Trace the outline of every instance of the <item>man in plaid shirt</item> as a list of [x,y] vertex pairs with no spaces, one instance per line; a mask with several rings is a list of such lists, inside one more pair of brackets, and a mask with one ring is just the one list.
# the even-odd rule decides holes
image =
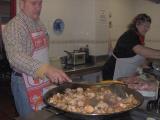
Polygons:
[[[35,101],[35,95],[36,97],[37,98],[42,98],[38,96],[43,94],[40,91],[54,83],[60,83],[69,82],[71,81],[69,77],[61,70],[55,68],[48,64],[48,35],[46,29],[42,23],[41,22],[39,18],[42,6],[42,0],[20,0],[20,6],[21,10],[6,26],[3,31],[3,39],[5,47],[5,48],[10,65],[12,67],[13,71],[11,79],[11,85],[17,110],[20,116],[24,116],[34,110],[38,110],[36,109],[41,107],[40,106],[35,106],[35,104],[37,105],[37,101],[42,101],[41,99],[36,99]],[[47,78],[49,79],[45,80],[43,80]],[[38,104],[41,105],[43,104]]]

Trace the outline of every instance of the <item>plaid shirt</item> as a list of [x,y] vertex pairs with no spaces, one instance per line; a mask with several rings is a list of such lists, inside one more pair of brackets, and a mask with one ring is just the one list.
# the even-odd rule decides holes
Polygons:
[[37,60],[32,58],[33,48],[32,40],[31,38],[31,34],[29,33],[35,32],[40,29],[44,31],[47,35],[46,29],[43,24],[39,21],[35,21],[30,18],[27,16],[26,16],[22,11],[8,23],[4,29],[3,34],[3,39],[5,47],[5,48],[9,62],[12,68],[16,71],[25,73],[34,77],[37,70],[44,64]]

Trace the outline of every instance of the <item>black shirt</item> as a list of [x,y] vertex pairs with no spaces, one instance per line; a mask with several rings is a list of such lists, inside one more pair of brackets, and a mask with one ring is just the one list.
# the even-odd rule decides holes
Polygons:
[[[121,35],[117,42],[115,47],[113,51],[113,53],[114,53],[116,57],[121,58],[127,58],[135,56],[137,54],[133,51],[133,47],[139,44],[141,45],[140,39],[138,35],[135,31],[131,30],[129,30],[127,31]],[[116,59],[112,56],[111,56],[108,61],[107,61],[103,67],[103,71],[102,69],[103,74],[103,78],[104,80],[113,79],[114,72],[115,68]]]

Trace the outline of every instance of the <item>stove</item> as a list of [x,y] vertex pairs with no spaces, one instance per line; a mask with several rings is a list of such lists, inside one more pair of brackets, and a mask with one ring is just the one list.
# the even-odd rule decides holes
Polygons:
[[120,114],[122,115],[116,115],[118,116],[107,118],[109,117],[104,117],[99,119],[94,117],[95,118],[90,119],[86,118],[88,119],[82,119],[78,118],[74,119],[75,117],[73,119],[72,115],[71,117],[69,117],[63,113],[60,113],[60,114],[55,111],[49,111],[45,109],[43,110],[41,110],[37,112],[34,112],[29,115],[25,118],[24,117],[22,118],[20,117],[15,120],[160,120],[160,115],[159,113],[149,112],[146,111],[141,109],[136,109],[126,113]]
[[136,110],[130,111],[130,112],[115,116],[116,117],[109,117],[111,118],[106,117],[100,118],[94,118],[88,119],[90,118],[84,119],[78,119],[80,118],[74,119],[72,118],[65,115],[66,114],[56,115],[54,114],[47,119],[48,120],[160,120],[160,114],[154,113],[150,113],[143,110],[138,109]]

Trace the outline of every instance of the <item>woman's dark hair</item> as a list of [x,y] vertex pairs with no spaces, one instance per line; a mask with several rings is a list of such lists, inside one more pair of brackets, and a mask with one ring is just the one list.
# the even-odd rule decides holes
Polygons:
[[142,13],[140,14],[138,14],[132,21],[128,26],[128,29],[135,30],[137,30],[136,25],[136,24],[140,24],[146,22],[147,22],[151,23],[151,19],[150,16],[146,15],[148,14]]

